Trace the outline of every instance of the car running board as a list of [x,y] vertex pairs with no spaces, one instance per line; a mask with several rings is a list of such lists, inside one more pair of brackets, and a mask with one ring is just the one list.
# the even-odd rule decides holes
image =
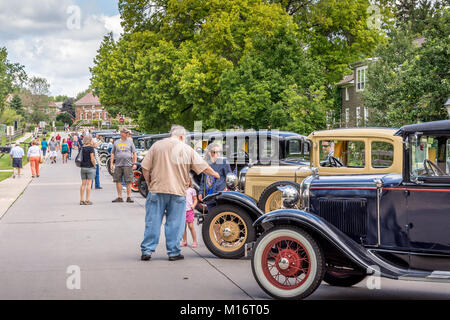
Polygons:
[[399,276],[397,280],[416,281],[437,282],[449,282],[450,284],[450,272],[448,271],[434,271],[431,273],[424,277],[421,277],[416,274],[411,274],[409,275],[407,274],[403,276]]

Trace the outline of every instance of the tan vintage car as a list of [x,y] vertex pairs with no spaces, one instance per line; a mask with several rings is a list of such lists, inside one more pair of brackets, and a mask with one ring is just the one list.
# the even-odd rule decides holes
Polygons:
[[352,128],[350,129],[339,129],[314,132],[307,137],[311,142],[312,150],[310,151],[311,161],[311,166],[257,166],[250,168],[245,172],[245,184],[240,185],[241,191],[259,203],[258,207],[266,213],[281,208],[281,193],[277,187],[288,184],[299,185],[304,178],[312,174],[311,167],[317,168],[320,175],[377,174],[381,173],[402,172],[402,142],[400,138],[393,135],[397,129],[377,128]]

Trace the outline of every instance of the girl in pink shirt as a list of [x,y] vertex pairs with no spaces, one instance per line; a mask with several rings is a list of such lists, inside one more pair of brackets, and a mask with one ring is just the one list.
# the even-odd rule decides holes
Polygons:
[[197,204],[197,194],[196,190],[192,186],[192,181],[190,181],[189,187],[186,192],[186,221],[185,230],[182,243],[179,245],[183,247],[187,245],[187,227],[189,227],[193,240],[192,248],[198,247],[196,233],[194,226],[194,222],[195,212],[194,210]]

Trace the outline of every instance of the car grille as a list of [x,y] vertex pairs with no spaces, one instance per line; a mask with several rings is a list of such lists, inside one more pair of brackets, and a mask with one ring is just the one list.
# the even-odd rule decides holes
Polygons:
[[367,235],[367,204],[366,199],[332,199],[334,200],[326,199],[319,199],[319,213],[318,215],[335,226],[343,232],[350,236],[354,236],[363,237]]

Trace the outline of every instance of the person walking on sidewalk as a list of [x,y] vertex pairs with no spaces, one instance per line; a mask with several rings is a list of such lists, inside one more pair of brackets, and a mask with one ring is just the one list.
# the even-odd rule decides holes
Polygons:
[[41,157],[41,150],[36,140],[34,140],[32,145],[28,150],[27,156],[29,160],[31,169],[32,177],[32,178],[39,177],[39,169]]
[[165,232],[167,253],[170,261],[185,259],[181,252],[180,243],[184,233],[186,218],[186,192],[188,188],[191,169],[198,174],[203,172],[217,178],[221,177],[189,146],[185,142],[187,132],[182,126],[174,125],[170,132],[170,137],[156,142],[150,149],[141,163],[144,177],[148,186],[149,191],[146,202],[146,210],[144,238],[141,244],[141,260],[148,261],[158,245],[163,217],[166,215]]
[[81,177],[82,183],[80,189],[80,205],[91,205],[93,204],[89,199],[91,191],[91,187],[92,181],[95,177],[97,164],[95,160],[95,153],[94,149],[92,145],[92,136],[86,136],[83,141],[83,146],[80,152],[82,152],[81,171]]
[[113,176],[113,180],[116,184],[116,187],[118,196],[115,200],[111,201],[115,203],[119,202],[123,202],[122,193],[122,180],[123,178],[126,184],[127,202],[131,203],[135,202],[131,198],[131,184],[133,180],[133,170],[136,170],[137,155],[135,146],[132,140],[127,138],[129,130],[124,127],[121,131],[121,139],[116,140],[111,151],[110,165],[110,169],[114,172]]
[[72,137],[70,134],[67,139],[67,143],[69,148],[68,159],[71,160],[72,152],[73,144]]
[[62,161],[63,163],[67,163],[69,152],[69,145],[67,144],[66,139],[63,139],[61,147]]
[[43,139],[41,143],[41,147],[43,154],[44,158],[46,155],[46,154],[48,147],[48,143],[45,137],[43,137]]
[[56,137],[57,147],[57,151],[61,151],[61,135],[60,137],[59,132]]
[[11,149],[10,154],[12,160],[13,172],[13,176],[11,177],[15,178],[16,176],[16,170],[17,172],[17,176],[20,177],[20,172],[22,168],[23,159],[24,155],[24,149],[20,147],[19,143],[16,143],[14,147]]
[[58,145],[57,140],[56,142],[55,137],[52,137],[50,141],[49,142],[49,152],[50,150],[49,156],[52,164],[57,162],[56,161]]
[[[103,189],[100,184],[100,160],[98,152],[98,141],[95,139],[93,139],[93,144],[95,155],[95,160],[97,164],[96,168],[95,183],[95,189]],[[91,187],[92,189],[92,186]]]

